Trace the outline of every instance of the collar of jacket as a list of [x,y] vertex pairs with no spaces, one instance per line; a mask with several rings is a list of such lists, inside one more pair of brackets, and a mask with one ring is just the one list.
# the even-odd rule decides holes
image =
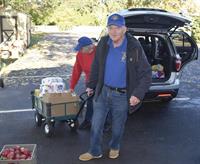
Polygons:
[[[127,38],[127,50],[133,49],[138,47],[138,43],[137,39],[127,32],[125,33],[127,34],[125,34]],[[106,43],[108,43],[109,37],[108,35],[104,38]],[[109,47],[109,44],[106,45]]]
[[138,48],[138,42],[136,38],[132,36],[130,35],[132,34],[126,33],[127,41],[127,52],[132,49],[137,48]]
[[[126,49],[127,55],[127,61],[129,57],[133,55],[133,59],[132,57],[133,62],[137,62],[138,60],[138,48],[140,47],[139,43],[137,39],[127,32],[125,33],[127,34],[125,34],[127,38],[127,51]],[[106,59],[106,57],[108,53],[109,49],[109,43],[108,45],[109,36],[107,36],[109,35],[105,36],[102,38],[102,42],[103,42],[105,47],[103,49],[104,53],[102,54],[105,54],[103,58],[104,62]]]

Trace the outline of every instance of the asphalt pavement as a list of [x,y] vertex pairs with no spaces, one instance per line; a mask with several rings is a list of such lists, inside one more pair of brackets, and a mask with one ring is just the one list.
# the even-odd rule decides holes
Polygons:
[[[104,134],[103,145],[104,155],[102,159],[92,161],[87,163],[98,164],[102,163],[107,164],[122,164],[120,163],[129,164],[161,164],[198,164],[200,161],[200,150],[199,145],[200,141],[199,132],[200,101],[196,99],[191,99],[195,102],[188,102],[191,100],[176,99],[168,105],[158,104],[153,103],[143,105],[142,109],[133,115],[129,117],[127,123],[121,149],[120,157],[118,159],[112,160],[108,158],[108,143],[111,135],[109,132]],[[87,150],[89,143],[90,132],[87,130],[82,131],[78,129],[77,133],[71,132],[68,126],[64,123],[60,122],[56,123],[53,136],[50,138],[45,137],[43,129],[35,126],[34,117],[34,112],[30,111],[26,112],[4,113],[0,113],[0,127],[1,131],[0,140],[0,147],[6,144],[37,144],[37,156],[38,164],[74,164],[83,163],[78,160],[78,156]]]

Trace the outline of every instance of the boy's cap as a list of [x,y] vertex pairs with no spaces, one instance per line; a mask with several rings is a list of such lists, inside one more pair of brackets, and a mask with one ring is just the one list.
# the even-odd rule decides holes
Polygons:
[[78,43],[74,49],[74,50],[78,51],[83,47],[87,46],[94,43],[92,41],[90,38],[86,37],[82,37],[78,39]]
[[107,26],[114,25],[121,27],[121,26],[125,26],[125,21],[124,17],[119,14],[115,13],[116,14],[113,14],[108,17]]

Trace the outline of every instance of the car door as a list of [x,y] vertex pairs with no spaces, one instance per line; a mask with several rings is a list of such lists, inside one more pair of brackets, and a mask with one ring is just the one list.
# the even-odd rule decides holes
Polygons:
[[180,32],[176,32],[171,35],[171,39],[175,47],[175,49],[176,53],[180,55],[181,59],[181,68],[182,68],[188,63],[193,60],[197,60],[198,56],[198,47],[195,41],[186,33],[182,31]]

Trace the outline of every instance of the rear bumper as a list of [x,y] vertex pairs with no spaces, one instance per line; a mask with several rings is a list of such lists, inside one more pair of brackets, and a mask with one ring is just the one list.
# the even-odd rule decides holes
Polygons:
[[165,83],[161,84],[153,85],[149,88],[149,92],[160,91],[165,91],[170,90],[179,89],[180,84],[180,80],[178,79],[177,79],[172,83]]
[[171,99],[177,96],[180,84],[180,83],[179,79],[176,79],[174,83],[170,84],[156,85],[150,87],[149,91],[145,94],[144,101],[144,102],[155,101],[160,101],[168,99]]

